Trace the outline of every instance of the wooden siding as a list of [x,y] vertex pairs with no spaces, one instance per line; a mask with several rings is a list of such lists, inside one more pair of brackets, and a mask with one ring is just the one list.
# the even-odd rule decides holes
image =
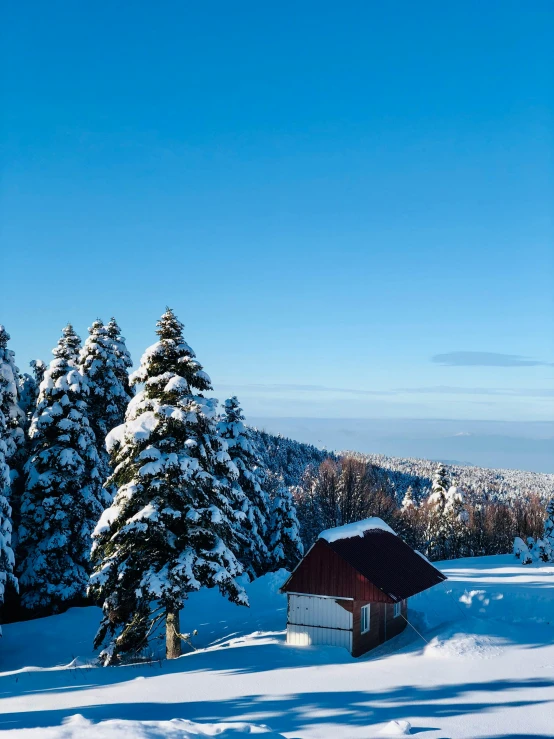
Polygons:
[[303,593],[313,595],[333,596],[339,598],[350,598],[361,601],[379,603],[393,603],[392,599],[377,588],[358,572],[339,555],[333,551],[325,540],[319,539],[300,564],[283,587],[284,592]]
[[406,617],[407,619],[407,601],[403,600],[401,608],[401,615],[394,617],[394,605],[386,605],[386,639],[388,640],[401,633],[407,626]]
[[353,623],[352,656],[358,657],[401,633],[406,628],[407,608],[407,601],[402,602],[402,613],[405,618],[401,616],[394,618],[394,605],[385,603],[370,603],[370,630],[362,635],[361,630],[361,608],[369,603],[366,601],[353,601]]

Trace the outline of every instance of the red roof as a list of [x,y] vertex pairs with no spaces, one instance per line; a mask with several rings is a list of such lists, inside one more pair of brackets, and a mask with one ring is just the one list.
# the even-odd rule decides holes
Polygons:
[[[384,530],[372,529],[359,536],[338,539],[332,543],[320,538],[281,589],[285,592],[310,592],[314,594],[360,598],[365,599],[397,602],[413,596],[447,579],[441,572],[397,536]],[[343,569],[345,564],[355,571],[358,584],[351,587],[348,569]],[[325,558],[325,550],[338,554],[338,560]],[[333,578],[329,568],[339,569],[338,578]],[[321,592],[330,587],[334,592]],[[343,567],[336,567],[339,562],[343,562]],[[322,555],[326,563],[321,562]],[[363,587],[364,580],[368,587]]]

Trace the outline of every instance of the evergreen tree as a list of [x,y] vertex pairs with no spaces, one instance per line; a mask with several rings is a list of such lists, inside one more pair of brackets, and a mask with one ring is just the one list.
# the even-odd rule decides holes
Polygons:
[[449,483],[446,471],[443,465],[439,464],[436,469],[433,479],[431,493],[426,503],[426,507],[428,515],[427,530],[427,556],[433,560],[439,560],[447,557],[449,531],[447,508],[447,492],[449,487]]
[[[17,382],[18,388],[18,404],[21,411],[21,424],[23,431],[23,441],[20,445],[13,461],[12,482],[12,494],[11,499],[13,532],[12,537],[12,545],[17,559],[19,558],[18,545],[18,534],[20,522],[20,516],[21,500],[25,484],[25,467],[30,455],[31,443],[29,434],[32,418],[37,405],[40,384],[43,379],[46,366],[41,360],[33,360],[30,364],[34,374],[25,373],[19,374]],[[11,607],[17,608],[16,604],[12,599]]]
[[551,498],[546,507],[546,519],[544,523],[544,530],[542,540],[540,540],[540,557],[543,561],[550,562],[554,562],[554,498]]
[[25,446],[25,437],[24,430],[25,420],[24,411],[20,408],[19,385],[20,372],[15,364],[14,352],[6,346],[11,337],[0,323],[0,410],[4,416],[5,429],[3,438],[6,445],[6,459],[11,468],[11,477],[17,462],[17,457]]
[[34,359],[36,360],[31,360],[30,365],[32,369],[34,378],[37,388],[37,399],[38,397],[38,389],[44,377],[47,366],[43,361],[39,359]]
[[402,501],[402,510],[406,510],[410,508],[417,507],[417,504],[414,498],[413,494],[413,490],[411,485],[409,485]]
[[551,498],[546,507],[546,512],[547,516],[544,527],[544,534],[543,538],[550,543],[553,552],[554,554],[554,497]]
[[79,338],[68,324],[53,353],[54,357],[44,375],[35,412],[30,426],[31,455],[26,467],[25,489],[22,497],[19,539],[22,560],[18,567],[22,592],[22,607],[32,611],[42,613],[56,612],[82,598],[86,591],[90,566],[89,557],[92,530],[109,499],[102,489],[94,435],[87,417],[87,384],[78,367]]
[[304,549],[308,549],[317,539],[319,535],[327,526],[325,525],[321,508],[320,491],[320,478],[317,470],[310,465],[305,469],[299,485],[291,488],[293,496],[296,502],[297,514],[299,522],[303,545]]
[[269,546],[275,569],[282,567],[291,570],[296,566],[303,555],[304,550],[300,535],[300,530],[297,518],[295,503],[290,489],[286,487],[280,476],[274,476],[273,481],[274,489],[271,502],[269,539]]
[[168,308],[157,324],[158,342],[145,351],[139,368],[131,377],[131,383],[144,386],[128,405],[125,423],[108,434],[107,443],[114,472],[108,483],[118,488],[112,506],[104,512],[96,528],[93,555],[95,567],[90,586],[90,595],[103,603],[104,617],[95,640],[95,646],[110,642],[102,654],[105,664],[114,664],[125,654],[137,653],[146,646],[149,636],[158,624],[165,622],[167,658],[180,655],[179,615],[189,592],[215,586],[234,603],[247,604],[246,594],[234,578],[243,571],[232,550],[235,546],[233,514],[238,504],[227,496],[233,492],[231,481],[238,474],[230,459],[225,441],[217,434],[216,401],[203,396],[203,392],[212,389],[210,380],[183,337],[183,326]]
[[109,432],[124,421],[126,408],[132,396],[130,389],[127,371],[132,364],[117,323],[113,317],[107,327],[98,318],[89,329],[89,334],[80,353],[79,362],[87,379],[89,388],[89,422],[94,432],[100,461],[100,472],[103,480],[107,479],[110,473],[108,453],[105,444],[105,438]]
[[[125,343],[125,339],[121,334],[121,330],[114,317],[112,317],[106,327],[107,334],[112,343],[112,351],[117,360],[114,364],[113,369],[115,375],[124,391],[125,396],[132,397],[133,393],[130,384],[128,371],[132,366],[132,362],[130,354]],[[124,396],[119,396],[119,400],[115,401],[120,407],[120,417],[124,418],[126,406],[123,402]]]
[[267,494],[263,491],[264,475],[252,437],[252,433],[244,423],[244,416],[237,398],[233,396],[224,402],[224,411],[217,426],[218,433],[226,441],[230,457],[238,471],[238,478],[234,483],[235,490],[233,496],[239,503],[239,509],[236,513],[237,521],[237,538],[240,544],[240,552],[237,557],[252,580],[270,570],[270,557],[266,544],[269,512]]
[[4,602],[5,592],[7,584],[17,590],[17,581],[14,575],[14,554],[11,546],[12,524],[11,516],[12,512],[9,502],[10,482],[10,468],[6,461],[7,449],[5,438],[7,434],[5,420],[2,412],[0,410],[0,607]]
[[449,528],[449,536],[447,544],[447,558],[452,559],[467,556],[468,536],[467,528],[469,516],[465,506],[465,499],[464,494],[461,488],[456,486],[450,486],[446,496],[445,515],[447,519],[447,524]]
[[409,485],[404,496],[401,507],[397,512],[393,526],[397,534],[411,546],[416,549],[420,546],[419,533],[420,520],[422,512],[418,506],[416,500],[414,499],[412,486]]
[[10,586],[17,591],[17,581],[14,575],[14,556],[12,548],[12,509],[10,503],[13,473],[11,468],[23,443],[23,431],[21,426],[23,414],[18,405],[17,379],[18,371],[14,363],[14,353],[6,347],[10,337],[4,327],[0,324],[0,606],[4,601],[6,586]]
[[22,424],[25,432],[27,432],[35,409],[38,396],[38,386],[34,377],[27,373],[23,373],[18,376],[18,404],[23,414],[23,420]]

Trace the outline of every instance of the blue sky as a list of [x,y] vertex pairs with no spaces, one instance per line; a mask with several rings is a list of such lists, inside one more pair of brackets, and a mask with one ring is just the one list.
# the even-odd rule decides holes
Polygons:
[[65,321],[71,320],[83,335],[94,317],[117,316],[135,359],[154,339],[154,322],[168,303],[187,325],[187,337],[222,395],[237,391],[250,415],[261,417],[424,418],[547,423],[553,417],[553,285],[554,79],[551,48],[554,8],[551,2],[282,2],[175,2],[13,3],[3,9],[1,238],[3,283],[1,312],[22,368],[32,356],[47,358]]

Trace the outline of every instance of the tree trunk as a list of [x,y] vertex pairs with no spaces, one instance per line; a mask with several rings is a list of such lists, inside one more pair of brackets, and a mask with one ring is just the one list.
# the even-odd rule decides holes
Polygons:
[[180,631],[180,620],[179,611],[167,610],[166,615],[166,659],[175,659],[181,655],[181,640],[178,635]]

